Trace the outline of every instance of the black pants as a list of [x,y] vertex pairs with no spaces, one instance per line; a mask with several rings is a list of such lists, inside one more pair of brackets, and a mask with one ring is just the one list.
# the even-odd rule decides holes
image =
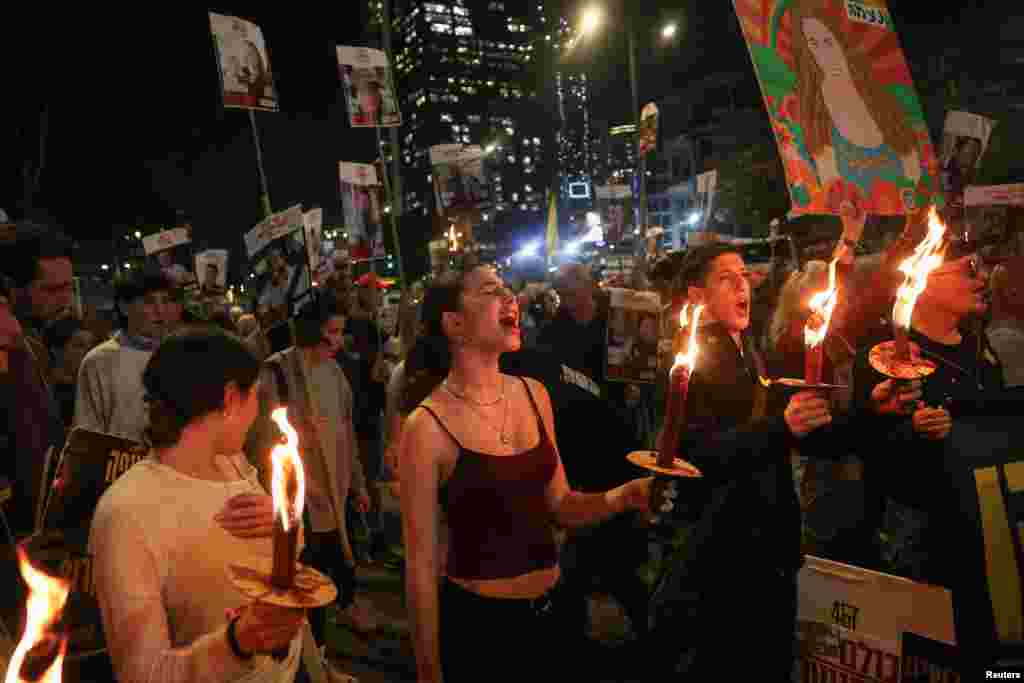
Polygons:
[[446,683],[474,682],[493,680],[525,681],[536,680],[556,680],[555,674],[564,663],[560,645],[565,639],[558,626],[556,589],[536,600],[500,599],[481,597],[444,578],[440,590],[440,645],[443,677]]
[[[795,571],[758,567],[745,571],[723,563],[721,571],[705,574],[690,585],[676,585],[672,596],[662,596],[655,625],[647,644],[651,664],[650,681],[673,680],[713,681],[721,680],[723,670],[733,666],[741,666],[749,672],[751,680],[790,682],[795,659],[797,592]],[[743,657],[737,661],[737,652]]]
[[[320,532],[312,532],[307,525],[305,532],[305,547],[302,554],[302,561],[330,577],[337,584],[338,596],[335,603],[342,609],[351,605],[354,599],[356,583],[355,568],[349,565],[345,558],[338,531]],[[310,610],[309,619],[315,640],[319,645],[324,643],[328,605]]]
[[572,610],[575,622],[572,627],[582,635],[587,629],[587,596],[596,591],[607,592],[622,605],[638,638],[643,638],[647,631],[650,588],[638,575],[638,568],[646,562],[648,553],[646,530],[635,528],[633,516],[625,515],[610,520],[597,527],[571,535],[563,552],[563,576],[566,610]]

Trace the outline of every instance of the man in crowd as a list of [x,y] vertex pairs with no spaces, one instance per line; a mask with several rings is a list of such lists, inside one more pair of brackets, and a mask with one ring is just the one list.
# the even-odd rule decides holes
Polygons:
[[[878,423],[872,450],[893,455],[884,461],[865,460],[865,486],[868,491],[868,507],[877,528],[881,525],[886,570],[951,589],[957,641],[966,671],[980,671],[993,665],[1004,652],[1001,646],[1024,639],[1019,627],[1021,622],[1020,587],[1024,581],[1019,563],[1019,520],[1011,496],[1021,485],[1013,475],[1020,467],[1018,423],[1024,409],[1020,394],[1005,390],[1001,366],[985,335],[974,323],[986,310],[987,273],[971,243],[955,241],[948,245],[944,263],[932,273],[914,308],[909,340],[919,346],[923,357],[937,364],[934,372],[920,381],[919,400],[904,404],[898,414],[873,418]],[[863,413],[872,396],[870,388],[883,377],[869,364],[870,343],[859,351],[854,373],[855,401]],[[1010,564],[1000,564],[1007,551],[1011,556]],[[1018,560],[1011,559],[1016,546]]]
[[[379,319],[382,297],[379,278],[371,273],[371,277],[361,278],[356,290],[356,295],[344,333],[352,339],[352,348],[340,350],[337,360],[349,376],[352,385],[358,392],[356,403],[355,428],[359,444],[359,452],[373,501],[370,523],[376,528],[375,519],[380,507],[380,493],[377,485],[381,479],[383,459],[383,413],[386,401],[386,387],[390,376],[385,371],[386,364],[382,351],[388,337],[380,328]],[[371,554],[383,549],[378,547],[370,550]],[[374,534],[375,541],[380,541],[380,534]]]
[[13,314],[12,306],[13,288],[7,278],[0,276],[0,402],[5,417],[0,424],[0,452],[7,454],[0,465],[0,478],[10,485],[12,498],[2,506],[16,539],[33,532],[48,457],[56,451],[63,439],[63,427],[57,407],[48,393],[44,376],[26,342],[22,326]]
[[14,310],[24,330],[25,336],[44,374],[48,373],[52,360],[43,340],[44,331],[56,321],[71,316],[74,296],[72,253],[74,245],[65,236],[45,226],[19,222],[13,229],[13,239],[0,245],[0,271],[12,280]]
[[751,287],[746,263],[733,245],[714,243],[691,249],[679,275],[679,288],[693,305],[705,305],[697,338],[700,351],[687,396],[685,433],[678,444],[662,444],[701,469],[703,478],[683,481],[673,517],[689,529],[685,542],[656,591],[652,606],[654,625],[650,642],[651,680],[666,680],[684,672],[694,681],[715,680],[735,656],[735,633],[742,616],[756,610],[757,636],[744,643],[744,655],[763,680],[783,681],[792,679],[796,621],[796,576],[801,564],[801,518],[789,456],[795,446],[806,456],[832,458],[846,452],[829,445],[850,436],[835,431],[829,406],[825,397],[806,391],[790,396],[766,389],[760,379],[768,374],[750,335]]
[[132,272],[115,284],[115,300],[123,326],[111,339],[93,349],[82,361],[77,390],[74,425],[94,431],[109,433],[137,441],[143,441],[147,420],[145,393],[142,383],[142,374],[151,356],[161,341],[175,326],[174,289],[161,272]]

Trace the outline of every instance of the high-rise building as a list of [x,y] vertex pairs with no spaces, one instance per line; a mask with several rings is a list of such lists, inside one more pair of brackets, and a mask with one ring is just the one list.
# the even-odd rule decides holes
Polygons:
[[[591,139],[591,91],[587,72],[579,67],[568,67],[561,65],[554,73],[554,94],[559,120],[559,127],[556,134],[557,164],[560,204],[568,210],[570,215],[592,208],[593,161]],[[560,51],[575,38],[569,22],[559,11],[548,18],[551,23],[557,22],[557,30],[552,33],[545,34],[545,41],[549,48],[553,64],[560,64]]]
[[[554,133],[538,96],[534,67],[544,34],[545,19],[542,0],[393,0],[392,27],[394,68],[403,117],[399,138],[403,177],[403,197],[406,214],[428,216],[435,211],[429,152],[431,145],[458,143],[493,149],[485,162],[492,188],[493,207],[483,213],[483,223],[475,233],[478,241],[494,240],[496,229],[503,233],[508,226],[541,227],[545,208],[544,193],[551,176],[546,160]],[[370,19],[383,7],[379,0],[369,1]]]

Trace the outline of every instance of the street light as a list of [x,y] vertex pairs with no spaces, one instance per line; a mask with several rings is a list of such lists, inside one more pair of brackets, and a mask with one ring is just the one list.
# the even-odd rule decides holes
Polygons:
[[141,239],[142,236],[140,231],[136,230],[134,233],[135,238],[137,239]]
[[666,40],[671,39],[676,35],[678,27],[676,23],[673,22],[666,25],[662,28],[661,32],[661,36]]

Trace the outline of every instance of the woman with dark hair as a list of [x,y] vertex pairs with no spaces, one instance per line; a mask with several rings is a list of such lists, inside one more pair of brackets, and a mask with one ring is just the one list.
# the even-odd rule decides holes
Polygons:
[[[547,670],[556,657],[555,643],[561,642],[552,613],[552,592],[561,577],[553,527],[596,523],[615,514],[647,508],[651,480],[638,479],[605,493],[584,494],[569,489],[554,436],[554,416],[546,388],[536,380],[505,375],[499,370],[499,356],[521,348],[518,301],[491,267],[479,266],[464,273],[446,273],[428,288],[422,306],[422,333],[408,358],[404,406],[410,413],[403,432],[399,461],[404,539],[407,546],[407,584],[419,681],[447,681],[480,680],[482,666],[501,672],[503,678],[521,681]],[[438,496],[446,507],[449,535],[446,575],[439,590]]]
[[[119,681],[159,683],[213,681],[292,682],[299,663],[304,612],[245,600],[228,580],[227,564],[243,556],[271,556],[269,501],[241,453],[245,437],[258,412],[258,363],[238,339],[215,330],[184,330],[163,341],[146,366],[143,378],[150,419],[145,435],[151,447],[150,456],[134,466],[109,488],[97,505],[90,536],[96,590],[111,660]],[[263,503],[249,521],[228,512],[231,500],[243,497]],[[281,661],[252,655],[270,653],[287,647],[288,655]]]

